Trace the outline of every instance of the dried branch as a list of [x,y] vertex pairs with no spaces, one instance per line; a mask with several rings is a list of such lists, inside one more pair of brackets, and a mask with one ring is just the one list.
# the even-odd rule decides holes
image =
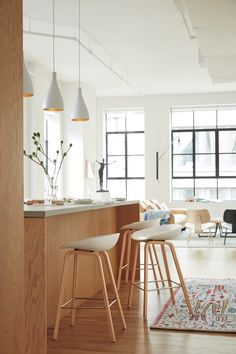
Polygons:
[[[39,132],[35,133],[33,133],[32,138],[35,147],[35,151],[34,151],[30,154],[28,154],[24,149],[24,156],[25,156],[38,165],[42,168],[46,176],[50,186],[52,189],[56,187],[57,182],[62,165],[64,160],[72,146],[72,144],[69,144],[69,146],[65,152],[63,149],[63,141],[60,142],[60,151],[58,150],[56,151],[56,155],[55,159],[51,159],[46,153],[42,144],[40,140],[41,137]],[[47,166],[45,163],[45,159],[49,162],[54,166],[52,175],[50,176]]]

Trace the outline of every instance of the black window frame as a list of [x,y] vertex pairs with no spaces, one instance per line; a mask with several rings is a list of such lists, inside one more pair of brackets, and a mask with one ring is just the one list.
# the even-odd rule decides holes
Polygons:
[[[125,181],[125,197],[127,198],[128,187],[127,185],[129,180],[145,180],[145,176],[143,177],[129,177],[128,174],[128,157],[131,156],[143,156],[145,160],[145,151],[144,154],[128,154],[127,147],[128,135],[131,134],[142,134],[145,138],[145,131],[143,130],[131,130],[127,131],[126,129],[127,125],[126,118],[126,114],[125,117],[125,130],[115,131],[107,131],[107,113],[108,111],[105,112],[106,132],[106,138],[105,136],[106,144],[106,163],[108,162],[108,158],[112,156],[115,158],[117,156],[124,156],[125,158],[125,173],[124,177],[108,177],[109,175],[109,164],[107,164],[106,173],[106,185],[108,180],[120,180]],[[124,154],[118,155],[110,155],[108,149],[108,136],[114,135],[118,135],[119,134],[124,134],[125,140],[125,150]],[[127,110],[123,110],[123,112],[127,113]],[[112,112],[112,109],[111,111],[108,112]]]
[[[220,161],[220,155],[236,155],[236,152],[231,152],[219,153],[219,138],[220,132],[231,131],[236,132],[236,127],[228,128],[230,127],[218,127],[217,110],[213,107],[212,107],[216,112],[216,127],[206,128],[195,128],[194,125],[195,124],[194,117],[194,112],[198,110],[198,108],[190,109],[193,113],[193,128],[189,128],[173,129],[171,125],[171,173],[172,181],[180,179],[181,180],[186,179],[193,180],[193,195],[197,194],[196,193],[196,180],[203,179],[216,179],[216,194],[218,200],[219,198],[219,183],[218,183],[220,179],[236,179],[236,174],[231,176],[220,176],[220,166],[219,168]],[[215,149],[214,153],[196,153],[196,132],[208,132],[213,131],[215,135]],[[215,156],[215,175],[209,176],[196,176],[196,156],[199,155],[211,155],[211,154]],[[192,176],[174,176],[174,156],[182,156],[184,155],[191,155],[193,163],[193,172]],[[180,133],[182,132],[188,132],[192,133],[192,153],[178,154],[174,152],[174,139],[173,137],[175,133]],[[172,197],[173,201],[173,186],[171,189]]]

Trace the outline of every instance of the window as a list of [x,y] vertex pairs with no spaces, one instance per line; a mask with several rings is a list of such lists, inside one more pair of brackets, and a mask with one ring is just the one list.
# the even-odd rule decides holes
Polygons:
[[[56,151],[60,149],[60,115],[59,113],[51,112],[44,112],[44,125],[45,147],[45,151],[47,156],[52,160],[56,158]],[[45,158],[46,160],[45,162],[50,175],[53,176],[54,166],[49,160],[50,159]],[[59,174],[58,185],[58,191],[61,195],[60,176]],[[45,192],[47,195],[46,187],[47,189],[47,180],[45,176]]]
[[126,197],[129,199],[145,199],[145,182],[144,178],[145,174],[145,164],[144,153],[145,149],[144,132],[144,111],[140,109],[138,110],[129,110],[125,111],[121,110],[115,111],[105,111],[106,121],[106,160],[108,164],[106,170],[107,184],[107,188],[110,192],[112,197]]
[[188,196],[194,196],[198,198],[209,199],[236,200],[236,107],[222,108],[206,108],[184,109],[172,109],[172,200],[177,201],[185,200]]

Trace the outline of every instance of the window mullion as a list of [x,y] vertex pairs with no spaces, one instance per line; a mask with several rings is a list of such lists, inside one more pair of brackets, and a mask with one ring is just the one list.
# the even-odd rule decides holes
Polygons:
[[127,147],[127,132],[125,132],[125,178],[129,177],[128,176],[128,162]]
[[219,178],[219,131],[220,130],[216,129],[215,136],[216,146],[215,146],[216,162],[216,178]]
[[128,174],[128,165],[127,148],[127,113],[125,116],[125,176],[126,192],[126,197],[127,199],[128,191],[128,187],[127,183],[128,184],[127,180]]
[[[106,132],[106,162],[108,162],[108,134],[110,133]],[[106,186],[107,188],[108,173],[109,165],[105,166],[107,167],[106,170]]]
[[192,135],[192,147],[193,151],[192,151],[193,167],[193,195],[195,195],[195,186],[196,170],[196,154],[195,145],[196,147],[195,140],[195,131],[193,128]]

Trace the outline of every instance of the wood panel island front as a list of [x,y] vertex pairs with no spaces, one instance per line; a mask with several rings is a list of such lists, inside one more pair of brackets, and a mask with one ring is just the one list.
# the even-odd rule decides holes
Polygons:
[[[24,216],[25,236],[25,314],[26,336],[26,354],[47,354],[47,328],[54,325],[56,309],[58,299],[64,250],[60,249],[64,243],[73,241],[92,236],[119,232],[121,227],[126,224],[139,220],[139,201],[126,201],[122,202],[113,202],[108,204],[104,204],[49,206],[25,206]],[[82,259],[79,265],[80,269],[80,296],[91,296],[100,290],[99,277],[97,272],[96,265],[91,259]],[[111,263],[116,277],[119,257],[119,244],[110,251]],[[70,291],[69,287],[66,295],[69,295]]]

